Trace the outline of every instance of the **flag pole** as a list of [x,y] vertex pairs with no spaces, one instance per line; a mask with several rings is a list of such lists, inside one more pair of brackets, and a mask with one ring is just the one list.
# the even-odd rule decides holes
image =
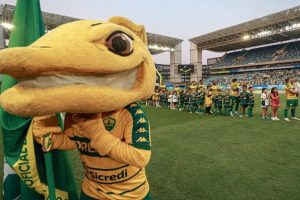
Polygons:
[[[48,147],[51,146],[51,135],[50,133],[43,137],[45,137],[45,138],[49,137],[48,141],[45,145],[47,145],[43,148],[44,150],[44,157],[46,169],[46,176],[48,185],[49,199],[52,200],[56,200],[55,182],[54,177],[53,162],[52,157],[52,153],[51,151],[47,151]],[[56,113],[56,116],[58,120],[58,124],[63,130],[64,124],[62,120],[59,120],[61,116],[60,113]]]
[[46,170],[46,174],[48,187],[49,197],[50,200],[56,200],[55,185],[53,169],[52,153],[51,151],[49,152],[45,152],[44,155]]

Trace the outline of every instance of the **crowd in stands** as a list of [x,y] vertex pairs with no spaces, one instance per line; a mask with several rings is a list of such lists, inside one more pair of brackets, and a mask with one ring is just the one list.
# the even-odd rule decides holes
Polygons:
[[300,58],[300,42],[295,42],[297,43],[291,43],[286,47],[285,52],[286,53],[284,53],[278,57],[278,60],[287,60],[296,58]]
[[240,74],[220,75],[211,76],[211,77],[206,80],[206,84],[209,84],[212,80],[216,80],[219,84],[223,86],[225,85],[229,85],[232,79],[237,79],[239,82],[244,83],[248,83],[251,85],[285,85],[284,80],[288,78],[289,77],[295,77],[300,78],[300,69],[293,69],[289,70],[283,70],[263,71],[251,72]]
[[215,67],[221,67],[239,65],[244,65],[249,64],[269,62],[273,61],[286,60],[299,59],[300,57],[300,41],[296,41],[296,42],[285,43],[283,44],[279,44],[246,50],[244,50],[233,52],[228,53],[223,56],[215,65]]

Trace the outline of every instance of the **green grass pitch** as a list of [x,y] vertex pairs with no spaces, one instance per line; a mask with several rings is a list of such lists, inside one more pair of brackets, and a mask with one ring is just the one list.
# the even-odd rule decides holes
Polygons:
[[[265,200],[289,200],[300,199],[300,121],[293,121],[289,122],[281,121],[262,120],[260,116],[259,98],[256,98],[254,118],[225,117],[221,116],[201,116],[184,112],[152,107],[144,107],[151,124],[152,142],[152,157],[147,169],[147,173],[150,184],[153,200],[191,200],[195,199],[212,200]],[[78,189],[80,189],[82,170],[78,154],[75,150],[71,155],[75,173],[77,178]],[[279,112],[282,120],[283,104]],[[300,118],[300,108],[297,112]],[[284,104],[284,98],[281,103]],[[2,164],[0,170],[2,171]]]

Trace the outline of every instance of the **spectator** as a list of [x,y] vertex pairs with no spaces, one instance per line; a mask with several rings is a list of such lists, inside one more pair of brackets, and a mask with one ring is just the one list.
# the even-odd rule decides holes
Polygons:
[[278,89],[275,87],[274,86],[271,90],[271,92],[270,96],[271,102],[272,115],[271,119],[274,120],[281,120],[278,117],[278,109],[280,105],[280,95],[279,97]]
[[262,119],[268,119],[267,113],[268,111],[269,104],[269,100],[268,93],[266,88],[264,88],[262,89],[261,100],[262,115]]

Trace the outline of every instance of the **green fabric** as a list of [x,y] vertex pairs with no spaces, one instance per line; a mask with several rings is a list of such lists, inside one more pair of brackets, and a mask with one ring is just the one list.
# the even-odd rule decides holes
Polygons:
[[224,106],[224,115],[226,116],[230,116],[230,111],[231,113],[232,107],[230,106]]
[[143,108],[138,104],[136,102],[125,107],[127,110],[131,115],[133,123],[132,132],[132,142],[133,146],[139,149],[147,150],[151,150],[150,137],[150,126],[146,115],[143,110]]
[[223,96],[221,95],[217,95],[215,98],[215,107],[217,108],[218,107],[222,107],[223,101]]
[[239,100],[237,98],[237,102],[235,104],[235,111],[238,111],[239,105]]
[[248,109],[248,117],[253,117],[253,106],[249,106]]
[[291,112],[292,117],[295,117],[296,115],[296,110],[297,109],[293,108],[292,107]]
[[232,110],[235,109],[233,110],[238,111],[239,105],[239,98],[235,96],[231,96],[232,102]]
[[189,105],[188,111],[191,112],[196,112],[197,108],[197,103],[193,101],[193,103],[192,101]]
[[244,91],[243,90],[240,94],[240,100],[244,100],[247,101],[248,97],[248,92]]
[[20,194],[20,185],[19,178],[17,174],[9,174],[5,179],[3,185],[3,187],[5,191],[3,198],[5,200],[17,199],[17,198]]
[[247,101],[243,100],[242,100],[240,104],[241,107],[247,107],[248,106]]
[[288,116],[288,109],[284,109],[284,118],[287,118]]
[[222,115],[222,106],[216,106],[215,116],[216,115]]
[[248,97],[247,101],[248,105],[253,104],[254,104],[254,96],[253,92],[249,92],[247,95]]
[[286,102],[286,106],[290,108],[297,107],[298,105],[298,99],[287,99]]
[[[10,35],[9,47],[19,47],[28,46],[45,33],[39,0],[18,0],[14,14],[13,23],[14,27]],[[7,113],[1,107],[0,112],[0,117],[1,129],[3,136],[3,142],[5,158],[10,166],[11,166],[17,161],[29,126],[31,122],[31,118],[26,118],[20,117]],[[69,192],[69,199],[76,200],[78,199],[75,184],[75,180],[72,174],[70,166],[66,156],[66,152],[57,151],[53,151],[53,164],[55,180],[57,188]],[[23,181],[19,180],[21,184],[21,188],[20,188],[22,199],[32,199],[37,200],[44,199],[44,197],[26,186]],[[35,149],[38,169],[41,180],[45,183],[45,170],[43,154],[41,146],[37,145]],[[4,75],[2,80],[1,92],[2,92],[16,84],[16,80],[9,76]]]

